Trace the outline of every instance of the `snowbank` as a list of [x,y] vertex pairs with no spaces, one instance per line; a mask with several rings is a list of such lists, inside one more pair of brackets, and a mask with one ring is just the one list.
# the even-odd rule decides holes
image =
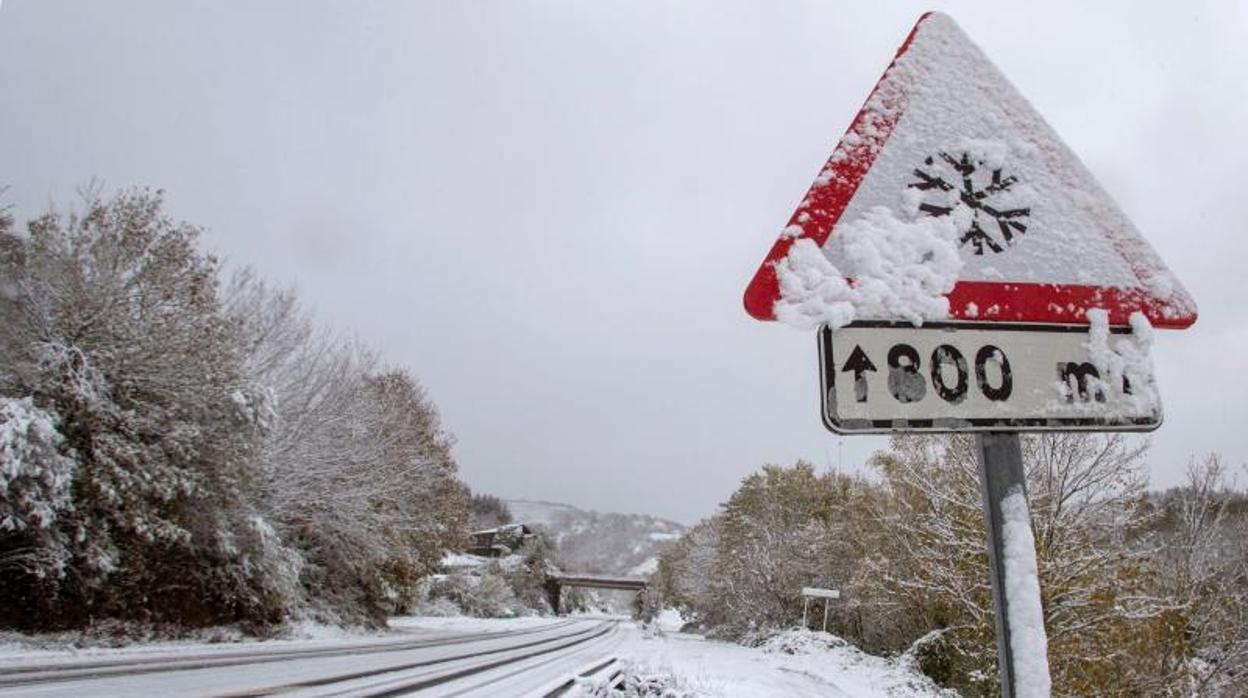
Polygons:
[[652,674],[675,677],[672,683],[687,695],[762,698],[842,695],[860,698],[908,696],[931,697],[957,696],[954,692],[939,688],[903,659],[894,660],[868,655],[833,635],[802,630],[792,630],[775,635],[756,648],[709,640],[696,635],[673,633],[647,637],[630,633],[616,655],[647,669]]
[[172,626],[156,626],[134,622],[103,621],[90,629],[30,634],[11,631],[0,632],[0,668],[38,660],[54,663],[60,660],[68,661],[88,657],[110,658],[119,657],[159,657],[228,652],[259,646],[267,648],[316,647],[352,642],[403,641],[411,637],[364,628],[335,626],[304,620],[290,622],[273,630],[272,636],[262,638],[247,634],[237,626],[218,626],[189,630]]
[[687,622],[683,616],[678,610],[671,608],[663,608],[657,615],[654,620],[654,625],[664,632],[679,632]]

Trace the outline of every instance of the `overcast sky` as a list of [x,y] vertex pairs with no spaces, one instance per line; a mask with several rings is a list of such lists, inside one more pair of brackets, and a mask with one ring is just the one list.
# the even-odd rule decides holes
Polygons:
[[207,248],[297,289],[325,322],[359,336],[423,380],[455,436],[462,475],[474,490],[694,521],[712,512],[744,476],[768,461],[853,469],[884,442],[877,437],[835,437],[820,425],[814,336],[745,315],[740,296],[757,265],[917,17],[933,5],[950,13],[1072,146],[1195,296],[1202,315],[1190,331],[1160,333],[1154,354],[1167,416],[1149,456],[1154,485],[1176,484],[1190,456],[1218,450],[1236,468],[1248,460],[1248,298],[1243,269],[1247,262],[1248,4],[1241,2],[1002,3],[734,2],[71,2],[4,0],[0,8],[0,186],[21,221],[73,201],[75,188],[95,177],[110,187],[148,185],[165,189],[171,215],[204,226]]

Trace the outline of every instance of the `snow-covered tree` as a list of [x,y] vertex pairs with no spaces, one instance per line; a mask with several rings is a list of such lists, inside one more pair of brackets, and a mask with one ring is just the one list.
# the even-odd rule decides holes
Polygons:
[[859,525],[866,520],[861,514],[873,499],[868,484],[859,479],[838,474],[818,475],[810,464],[800,462],[790,469],[770,465],[747,477],[715,517],[697,526],[660,556],[658,579],[668,603],[679,606],[698,623],[718,627],[720,633],[738,638],[756,629],[782,627],[799,622],[802,616],[801,588],[807,586],[844,588],[855,578],[867,538]]
[[660,554],[658,569],[654,577],[663,600],[667,605],[680,609],[685,617],[696,624],[711,625],[723,621],[725,614],[721,613],[715,593],[719,578],[715,560],[719,542],[719,529],[722,519],[718,516],[702,520]]
[[43,627],[82,624],[98,616],[197,624],[242,621],[267,625],[312,609],[327,619],[378,620],[465,535],[469,503],[436,409],[417,381],[400,369],[379,370],[374,354],[359,344],[316,329],[291,292],[271,290],[252,273],[240,273],[222,290],[217,259],[198,250],[196,227],[166,217],[160,192],[130,189],[106,200],[92,189],[76,212],[43,215],[18,234],[6,212],[0,211],[0,384],[0,624]]
[[1147,480],[1144,461],[1148,443],[1120,434],[1091,435],[1071,433],[1052,433],[1026,440],[1024,452],[1052,669],[1056,683],[1073,693],[1098,692],[1108,685],[1141,688],[1130,680],[1134,662],[1122,651],[1134,638],[1153,634],[1154,622],[1167,611],[1167,602],[1152,592],[1156,571],[1148,565],[1155,548],[1140,539],[1153,517],[1146,500]]
[[6,291],[0,302],[0,318],[8,330],[0,347],[0,392],[57,413],[65,450],[77,461],[72,487],[74,504],[57,522],[71,546],[72,561],[63,580],[29,589],[19,582],[8,587],[47,602],[52,622],[75,622],[95,614],[168,614],[205,620],[233,614],[233,589],[222,589],[195,561],[217,547],[223,527],[234,523],[216,516],[223,509],[238,505],[255,439],[231,397],[241,386],[240,349],[236,328],[220,311],[217,300],[217,261],[197,250],[198,229],[165,217],[160,193],[132,189],[107,200],[88,191],[80,210],[66,215],[52,212],[30,223],[26,237],[7,230],[0,237],[0,272]]
[[474,493],[471,499],[472,529],[481,530],[498,527],[512,522],[513,518],[509,508],[504,500],[491,495],[480,493]]
[[[1165,603],[1150,592],[1146,548],[1132,544],[1152,519],[1144,499],[1143,447],[1119,435],[1048,434],[1025,438],[1023,445],[1054,686],[1079,694],[1110,685],[1109,678],[1129,675],[1127,657],[1116,649],[1130,633],[1143,633],[1165,610]],[[949,437],[894,437],[890,449],[872,460],[883,476],[889,505],[881,517],[881,529],[889,533],[885,553],[875,558],[882,591],[916,618],[914,637],[936,628],[943,634],[919,653],[930,673],[969,692],[995,693],[996,650],[977,459],[972,436],[957,435]],[[1130,687],[1124,679],[1113,685]]]
[[257,464],[262,504],[288,540],[305,552],[309,564],[303,571],[304,587],[325,613],[378,619],[418,578],[430,572],[445,551],[459,544],[467,529],[468,494],[458,479],[449,436],[443,431],[436,409],[415,380],[401,370],[379,371],[374,354],[357,343],[317,329],[292,292],[274,290],[246,271],[235,277],[226,295],[229,312],[244,328],[248,403],[263,417],[264,432]]
[[1157,497],[1159,513],[1155,537],[1149,539],[1155,570],[1156,594],[1166,599],[1171,609],[1150,637],[1133,637],[1150,659],[1140,680],[1152,679],[1155,692],[1179,688],[1188,695],[1236,696],[1248,693],[1248,497],[1235,490],[1219,455],[1212,454],[1189,464],[1185,484]]

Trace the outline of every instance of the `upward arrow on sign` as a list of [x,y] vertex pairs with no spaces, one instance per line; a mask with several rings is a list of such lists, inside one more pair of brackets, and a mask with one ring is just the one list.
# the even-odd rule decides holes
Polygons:
[[874,372],[878,370],[860,346],[855,346],[851,353],[844,363],[841,369],[842,372],[853,372],[855,384],[855,398],[858,403],[866,402],[868,397],[868,387],[865,372]]
[[1133,312],[1142,312],[1155,327],[1182,328],[1196,321],[1196,305],[1127,218],[1035,110],[947,16],[929,12],[920,19],[790,219],[745,292],[745,307],[756,319],[772,319],[780,291],[776,268],[797,240],[808,239],[820,247],[833,265],[852,280],[857,272],[838,243],[837,228],[883,206],[900,218],[936,217],[955,222],[963,266],[949,297],[949,319],[1058,324],[1087,324],[1086,310],[1107,309],[1111,325],[1125,325]]

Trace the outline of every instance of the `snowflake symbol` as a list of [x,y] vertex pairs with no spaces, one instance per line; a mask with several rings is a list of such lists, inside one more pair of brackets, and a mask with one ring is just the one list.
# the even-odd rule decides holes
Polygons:
[[[966,206],[973,212],[971,224],[959,240],[962,245],[972,244],[976,255],[983,255],[985,247],[998,254],[1014,242],[1015,235],[1025,233],[1027,226],[1021,219],[1030,216],[1030,208],[1017,208],[999,209],[991,205],[993,195],[1007,192],[1019,180],[1014,175],[1003,177],[1000,168],[992,169],[989,182],[981,188],[975,183],[977,168],[984,166],[982,161],[976,163],[968,153],[962,153],[960,159],[942,151],[938,160],[930,156],[923,161],[932,172],[917,167],[912,173],[920,180],[908,184],[909,188],[941,195],[940,203],[920,203],[919,210],[931,216],[949,215],[959,203]],[[960,176],[962,185],[959,189],[940,175],[942,170],[954,181]],[[981,222],[999,231],[1000,240],[981,226]]]

